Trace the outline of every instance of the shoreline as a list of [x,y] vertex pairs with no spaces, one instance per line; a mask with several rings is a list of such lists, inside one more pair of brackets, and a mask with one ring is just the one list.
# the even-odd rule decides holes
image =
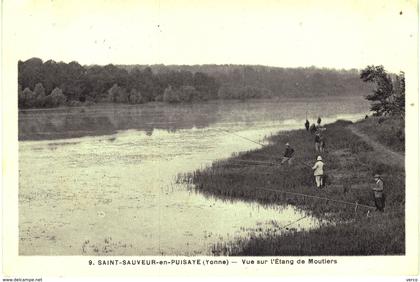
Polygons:
[[[172,131],[177,129],[204,128],[220,123],[263,122],[271,122],[283,123],[286,128],[290,123],[295,124],[305,118],[305,110],[310,120],[314,119],[315,106],[323,107],[325,111],[326,121],[338,119],[341,105],[346,104],[346,110],[349,114],[345,117],[353,120],[353,116],[363,117],[365,113],[365,107],[359,106],[358,100],[350,99],[347,104],[340,100],[330,101],[326,104],[319,101],[315,101],[309,104],[287,99],[285,100],[263,100],[239,103],[234,101],[223,103],[219,101],[214,101],[198,104],[183,104],[173,105],[157,104],[153,106],[141,105],[125,105],[121,104],[93,106],[84,108],[70,108],[23,110],[18,113],[18,141],[63,139],[112,134],[119,131],[132,129],[145,131],[152,135],[153,129],[164,129]],[[293,108],[300,112],[300,118],[295,120],[296,115],[287,112],[287,108]],[[336,107],[339,109],[330,110]]]
[[150,106],[150,108],[156,107],[169,106],[175,107],[184,106],[191,106],[203,104],[217,104],[236,103],[240,104],[255,103],[261,103],[273,101],[278,102],[290,102],[315,101],[327,97],[333,98],[335,100],[341,100],[345,101],[352,100],[357,100],[364,101],[364,98],[359,96],[332,96],[300,97],[278,96],[280,97],[264,98],[252,98],[243,100],[237,99],[215,99],[204,101],[186,102],[174,103],[170,103],[159,101],[153,101],[141,104],[117,103],[102,102],[94,103],[90,103],[83,105],[73,106],[69,105],[56,107],[47,108],[43,107],[36,108],[18,108],[19,113],[42,111],[48,112],[49,111],[53,111],[79,109],[92,109],[104,107],[104,108],[125,107],[130,108],[143,107],[148,108],[146,107]]

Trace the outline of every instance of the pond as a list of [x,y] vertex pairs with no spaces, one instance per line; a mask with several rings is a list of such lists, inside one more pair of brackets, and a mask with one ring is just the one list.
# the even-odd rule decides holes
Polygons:
[[291,206],[262,205],[254,202],[228,201],[203,195],[195,191],[190,184],[177,181],[177,175],[209,166],[214,161],[229,157],[234,153],[261,147],[244,138],[264,143],[264,137],[285,130],[303,127],[306,115],[314,122],[319,114],[325,123],[340,119],[355,120],[364,117],[368,106],[359,99],[343,99],[327,102],[314,100],[308,101],[295,100],[281,101],[253,101],[248,103],[226,102],[215,102],[187,105],[141,105],[137,106],[115,105],[45,110],[28,110],[19,112],[19,254],[24,255],[213,255],[214,246],[273,232],[287,232],[284,226],[295,230],[315,228],[321,223],[318,219],[305,216],[302,212]]

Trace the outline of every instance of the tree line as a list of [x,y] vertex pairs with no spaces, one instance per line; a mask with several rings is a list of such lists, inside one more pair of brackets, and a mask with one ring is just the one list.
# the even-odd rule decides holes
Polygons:
[[217,99],[241,99],[277,97],[340,96],[359,95],[364,92],[370,91],[371,87],[361,82],[357,70],[344,71],[326,69],[308,68],[278,68],[261,66],[233,65],[170,66],[160,65],[145,66],[141,65],[112,65],[100,66],[96,65],[84,66],[75,61],[67,63],[50,60],[44,62],[38,58],[32,58],[25,61],[18,61],[18,99],[20,108],[47,107],[55,107],[63,105],[74,105],[98,103],[124,103],[137,104],[155,101],[161,101],[169,103],[177,103],[212,100]]
[[235,89],[232,93],[235,97],[235,92],[248,87],[268,90],[274,96],[300,97],[317,96],[354,96],[371,91],[372,87],[363,83],[360,79],[360,71],[356,69],[346,70],[341,70],[311,67],[303,68],[285,68],[256,65],[153,65],[149,66],[143,65],[118,65],[129,71],[136,69],[150,68],[155,73],[164,73],[170,71],[176,71],[183,70],[193,72],[200,72],[205,73],[215,78],[219,85],[226,88]]
[[[175,89],[180,92],[189,94],[181,95],[175,101],[188,102],[194,100],[208,100],[217,98],[218,85],[215,79],[206,74],[200,72],[192,73],[188,71],[173,71],[157,74],[153,73],[150,68],[136,69],[129,72],[123,68],[112,65],[100,66],[82,66],[76,62],[64,63],[50,60],[45,62],[38,58],[33,58],[24,62],[18,61],[18,87],[19,107],[23,108],[36,107],[53,107],[63,105],[78,105],[82,103],[127,103],[136,104],[164,100],[166,90]],[[173,102],[167,94],[168,102]],[[189,92],[195,96],[190,98]]]

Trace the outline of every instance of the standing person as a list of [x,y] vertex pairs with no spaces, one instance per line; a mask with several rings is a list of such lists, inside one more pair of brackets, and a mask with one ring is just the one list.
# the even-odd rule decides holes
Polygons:
[[321,135],[320,131],[316,131],[315,136],[315,149],[318,154],[321,150]]
[[323,134],[321,134],[320,137],[320,142],[319,149],[321,153],[323,153],[325,149],[326,144],[325,142],[325,138]]
[[308,120],[309,119],[306,119],[305,126],[306,130],[309,131],[310,124]]
[[321,119],[322,118],[318,117],[317,122],[318,126],[322,125],[321,124]]
[[286,147],[283,158],[282,159],[281,164],[285,163],[286,161],[290,165],[292,164],[292,160],[294,152],[294,150],[290,145],[289,143],[285,143]]
[[309,129],[312,134],[316,132],[316,128],[315,124],[312,124]]
[[312,168],[314,171],[315,180],[317,187],[318,188],[320,189],[323,185],[324,166],[324,164],[322,161],[322,157],[318,155],[317,160]]
[[376,210],[382,212],[384,211],[385,202],[384,201],[383,182],[379,174],[375,174],[374,177],[375,183],[372,189],[374,193],[374,198],[375,202]]

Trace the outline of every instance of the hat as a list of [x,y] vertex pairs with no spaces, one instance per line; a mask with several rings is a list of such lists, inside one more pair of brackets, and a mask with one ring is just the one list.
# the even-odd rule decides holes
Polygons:
[[375,174],[374,177],[375,178],[380,178],[380,175],[379,174]]
[[289,143],[288,142],[284,145],[289,146]]
[[318,156],[317,159],[318,161],[322,161],[322,157],[320,156]]

